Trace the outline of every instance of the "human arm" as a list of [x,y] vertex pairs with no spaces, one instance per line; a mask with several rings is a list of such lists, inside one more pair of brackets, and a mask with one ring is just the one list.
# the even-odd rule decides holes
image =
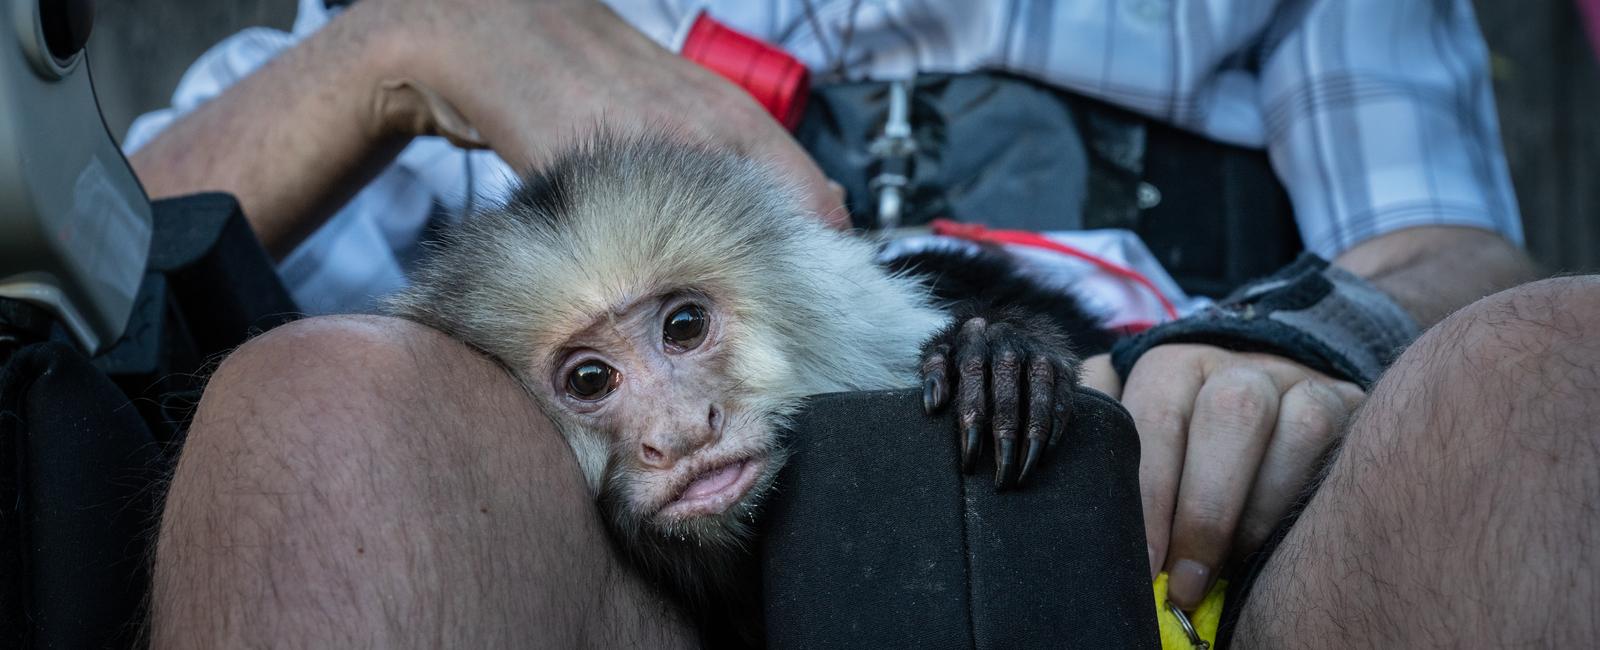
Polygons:
[[[1204,344],[1168,344],[1155,347],[1138,359],[1124,386],[1105,355],[1087,361],[1084,383],[1121,398],[1138,423],[1142,443],[1141,482],[1152,571],[1172,571],[1172,599],[1182,606],[1193,606],[1217,572],[1261,547],[1295,503],[1340,434],[1345,419],[1365,397],[1359,386],[1273,354],[1233,351]],[[1502,238],[1486,231],[1448,227],[1424,227],[1391,233],[1363,243],[1335,260],[1335,265],[1360,275],[1389,295],[1424,326],[1485,295],[1534,277],[1533,269],[1521,251]]]
[[[1481,43],[1466,3],[1314,2],[1292,25],[1278,26],[1261,75],[1274,164],[1289,190],[1307,246],[1376,286],[1425,327],[1475,299],[1533,277],[1532,267],[1514,245],[1521,232],[1497,139]],[[1280,356],[1230,351],[1206,345],[1171,344],[1154,347],[1135,363],[1123,387],[1105,359],[1090,360],[1087,383],[1120,395],[1138,424],[1143,446],[1141,479],[1152,572],[1165,568],[1172,573],[1171,598],[1180,606],[1193,607],[1218,572],[1260,547],[1300,496],[1363,395],[1355,383],[1328,376]]]
[[836,221],[844,219],[837,194],[797,144],[739,88],[646,40],[601,3],[584,0],[467,0],[450,4],[417,0],[365,0],[330,21],[328,25],[171,126],[132,155],[132,163],[152,197],[222,189],[238,196],[257,234],[275,255],[285,255],[388,163],[412,137],[444,130],[482,140],[516,169],[527,169],[601,122],[632,128],[647,124],[733,147],[777,164],[808,192],[813,210]]
[[358,20],[336,20],[177,120],[130,155],[130,162],[152,199],[204,191],[228,191],[240,201],[248,221],[269,252],[280,259],[332,214],[401,150],[411,137],[376,120],[371,110],[385,55],[375,41],[355,38],[362,32]]
[[1478,229],[1451,227],[1421,227],[1394,232],[1365,242],[1335,258],[1334,264],[1368,280],[1403,307],[1425,328],[1441,320],[1455,310],[1492,293],[1536,278],[1536,269],[1524,252],[1501,236]]

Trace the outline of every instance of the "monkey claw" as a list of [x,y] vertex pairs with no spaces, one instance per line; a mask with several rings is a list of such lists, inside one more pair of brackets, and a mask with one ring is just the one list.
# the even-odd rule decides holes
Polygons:
[[[1046,317],[1003,312],[992,318],[977,316],[956,320],[925,347],[922,365],[924,411],[932,415],[953,401],[961,444],[961,471],[971,474],[982,449],[985,428],[994,439],[996,488],[1020,486],[1032,475],[1048,449],[1056,443],[1070,420],[1073,389],[1077,386],[1081,362],[1061,328]],[[1018,446],[1019,433],[1026,441],[1025,449]]]

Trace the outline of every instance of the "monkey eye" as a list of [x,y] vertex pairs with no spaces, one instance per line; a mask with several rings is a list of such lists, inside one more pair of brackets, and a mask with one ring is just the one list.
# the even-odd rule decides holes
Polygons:
[[567,380],[567,390],[573,397],[584,400],[597,400],[607,395],[615,389],[619,375],[612,367],[598,361],[590,360],[575,367],[569,372]]
[[663,329],[664,338],[669,344],[684,349],[691,349],[697,346],[703,341],[707,331],[708,317],[706,312],[701,306],[694,304],[687,304],[675,310],[666,318]]

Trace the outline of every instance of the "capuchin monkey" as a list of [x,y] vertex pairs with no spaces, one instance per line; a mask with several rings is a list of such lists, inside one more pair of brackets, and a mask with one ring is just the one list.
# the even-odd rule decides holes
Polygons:
[[688,609],[706,634],[739,627],[735,640],[759,644],[759,583],[751,551],[756,515],[786,458],[779,434],[807,395],[922,385],[928,413],[954,405],[962,470],[971,473],[988,438],[993,440],[996,486],[1014,487],[1033,474],[1067,423],[1082,356],[1108,348],[1111,335],[1068,294],[1030,281],[1000,252],[922,252],[882,266],[869,239],[828,229],[769,168],[734,153],[659,137],[598,136],[525,179],[506,204],[475,214],[447,233],[415,274],[411,287],[388,301],[390,312],[438,329],[492,356],[511,371],[569,443],[618,548],[643,575]]

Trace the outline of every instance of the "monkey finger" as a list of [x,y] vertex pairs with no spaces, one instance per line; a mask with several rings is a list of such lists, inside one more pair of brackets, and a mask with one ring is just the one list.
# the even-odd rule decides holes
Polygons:
[[995,485],[999,488],[1009,487],[1014,483],[1018,465],[1018,422],[1022,409],[1021,399],[1023,354],[1010,340],[1010,329],[1002,324],[991,327],[998,342],[992,344],[990,375],[992,433],[995,443]]
[[982,318],[972,318],[964,323],[959,331],[956,353],[956,397],[957,423],[963,435],[962,440],[961,468],[964,473],[969,473],[973,470],[982,445],[982,432],[988,421],[988,372],[989,346],[986,337],[988,323]]
[[1076,385],[1071,366],[1061,366],[1056,369],[1053,387],[1053,397],[1051,407],[1054,420],[1053,427],[1049,440],[1049,444],[1054,447],[1065,434],[1071,423],[1072,410]]
[[1035,355],[1029,359],[1028,372],[1028,422],[1026,432],[1027,446],[1017,481],[1018,485],[1024,485],[1040,461],[1052,435],[1055,405],[1054,404],[1055,372],[1049,356]]
[[923,396],[925,412],[931,415],[944,406],[950,398],[948,371],[950,346],[944,343],[936,343],[928,346],[921,367],[921,372],[923,379]]

